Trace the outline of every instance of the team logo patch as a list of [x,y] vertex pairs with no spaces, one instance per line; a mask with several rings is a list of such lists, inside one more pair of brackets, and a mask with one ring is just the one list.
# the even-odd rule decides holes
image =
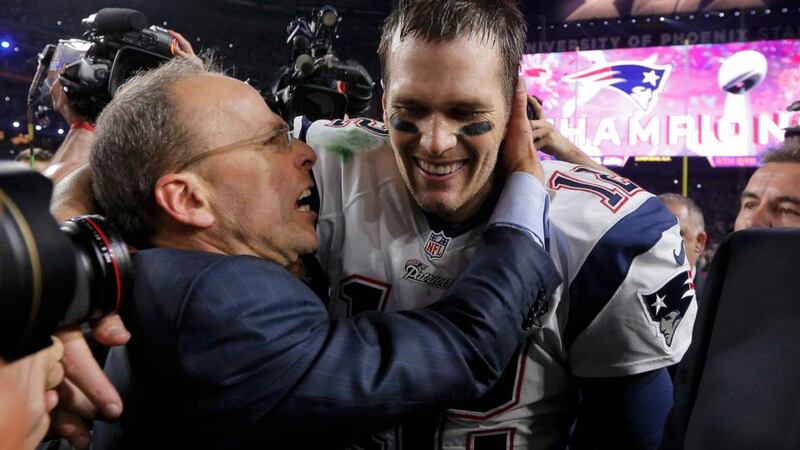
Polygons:
[[695,296],[695,288],[691,271],[686,271],[680,273],[662,286],[652,291],[639,291],[637,295],[651,323],[657,326],[664,339],[667,346],[671,346],[677,329],[681,321]]
[[435,259],[443,257],[444,254],[451,240],[451,238],[446,237],[443,232],[434,232],[432,230],[424,246],[425,253],[431,258]]
[[563,81],[579,83],[613,89],[625,95],[645,112],[651,112],[657,103],[658,95],[665,87],[671,71],[671,65],[654,65],[654,57],[644,61],[623,61],[605,65],[593,67],[575,74],[563,77]]
[[437,274],[430,270],[428,265],[416,259],[411,259],[406,262],[405,267],[405,272],[402,279],[436,288],[447,289],[453,285],[455,279]]

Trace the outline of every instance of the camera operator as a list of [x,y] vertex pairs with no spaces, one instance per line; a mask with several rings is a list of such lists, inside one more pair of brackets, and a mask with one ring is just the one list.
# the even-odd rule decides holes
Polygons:
[[[89,117],[82,115],[73,108],[60,80],[55,80],[50,93],[53,109],[60,114],[69,125],[69,130],[62,144],[57,151],[51,162],[50,167],[43,173],[56,183],[79,167],[88,163],[89,156],[94,139],[94,122],[97,117]],[[202,65],[202,61],[196,56],[189,41],[176,31],[168,30],[169,35],[174,39],[173,53],[175,57],[192,58]]]
[[0,423],[0,450],[28,450],[36,447],[48,431],[50,420],[49,414],[59,401],[59,396],[54,389],[62,382],[64,372],[61,362],[64,347],[58,339],[54,338],[53,345],[34,354],[8,364],[0,358],[0,415],[3,419]]

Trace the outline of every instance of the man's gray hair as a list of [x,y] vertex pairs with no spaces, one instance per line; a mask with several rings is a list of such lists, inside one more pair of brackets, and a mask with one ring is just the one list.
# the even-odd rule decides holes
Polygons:
[[765,154],[762,160],[762,163],[800,163],[800,142],[794,141],[788,141],[781,146],[782,147],[770,150]]
[[665,204],[669,203],[682,204],[686,206],[691,220],[693,221],[698,232],[705,231],[705,223],[702,211],[695,201],[688,197],[675,193],[664,193],[657,196]]
[[90,159],[93,193],[101,210],[118,229],[129,244],[139,247],[147,247],[154,232],[158,209],[154,197],[154,190],[157,180],[170,169],[191,156],[196,145],[192,132],[183,125],[190,122],[179,113],[175,100],[169,89],[181,79],[208,73],[220,73],[213,63],[203,64],[198,58],[174,58],[155,69],[136,75],[124,84],[99,116],[96,125],[96,140],[93,146]]
[[388,63],[389,54],[395,38],[402,41],[409,37],[421,39],[426,42],[436,42],[449,41],[464,36],[477,39],[481,43],[498,46],[502,61],[500,69],[503,91],[510,107],[518,76],[519,65],[527,33],[527,24],[515,0],[400,0],[399,4],[384,21],[378,52],[380,57],[384,82],[388,84],[390,75]]

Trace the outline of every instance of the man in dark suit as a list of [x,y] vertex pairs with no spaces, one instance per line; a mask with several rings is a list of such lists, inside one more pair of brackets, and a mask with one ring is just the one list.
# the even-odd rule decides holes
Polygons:
[[120,312],[133,336],[125,348],[113,348],[105,370],[127,400],[119,429],[97,424],[94,449],[106,449],[122,443],[126,448],[297,448],[298,433],[303,433],[304,446],[317,439],[318,448],[330,448],[344,431],[358,427],[359,433],[480,396],[496,381],[532,323],[533,304],[551,294],[559,277],[542,247],[547,197],[541,183],[542,173],[523,106],[515,108],[503,159],[510,174],[481,248],[443,300],[426,309],[387,314],[364,314],[353,320],[330,320],[322,302],[286,269],[316,248],[315,215],[307,203],[312,182],[309,172],[317,157],[307,145],[291,139],[283,121],[271,112],[258,93],[246,84],[184,60],[175,60],[126,84],[99,118],[91,162],[93,189],[99,204],[130,243],[142,249],[134,258],[134,296]]

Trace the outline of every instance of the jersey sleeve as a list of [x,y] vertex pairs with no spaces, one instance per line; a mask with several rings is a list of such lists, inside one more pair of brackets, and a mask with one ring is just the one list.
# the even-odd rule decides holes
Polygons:
[[[568,267],[569,281],[563,294],[568,302],[568,318],[563,328],[562,340],[567,352],[570,372],[579,377],[615,377],[647,372],[679,362],[689,345],[696,311],[694,287],[677,220],[660,200],[628,180],[577,166],[563,166],[549,176],[550,188],[557,192],[550,218],[558,216],[560,238],[563,262]],[[569,218],[564,220],[566,210]]]

